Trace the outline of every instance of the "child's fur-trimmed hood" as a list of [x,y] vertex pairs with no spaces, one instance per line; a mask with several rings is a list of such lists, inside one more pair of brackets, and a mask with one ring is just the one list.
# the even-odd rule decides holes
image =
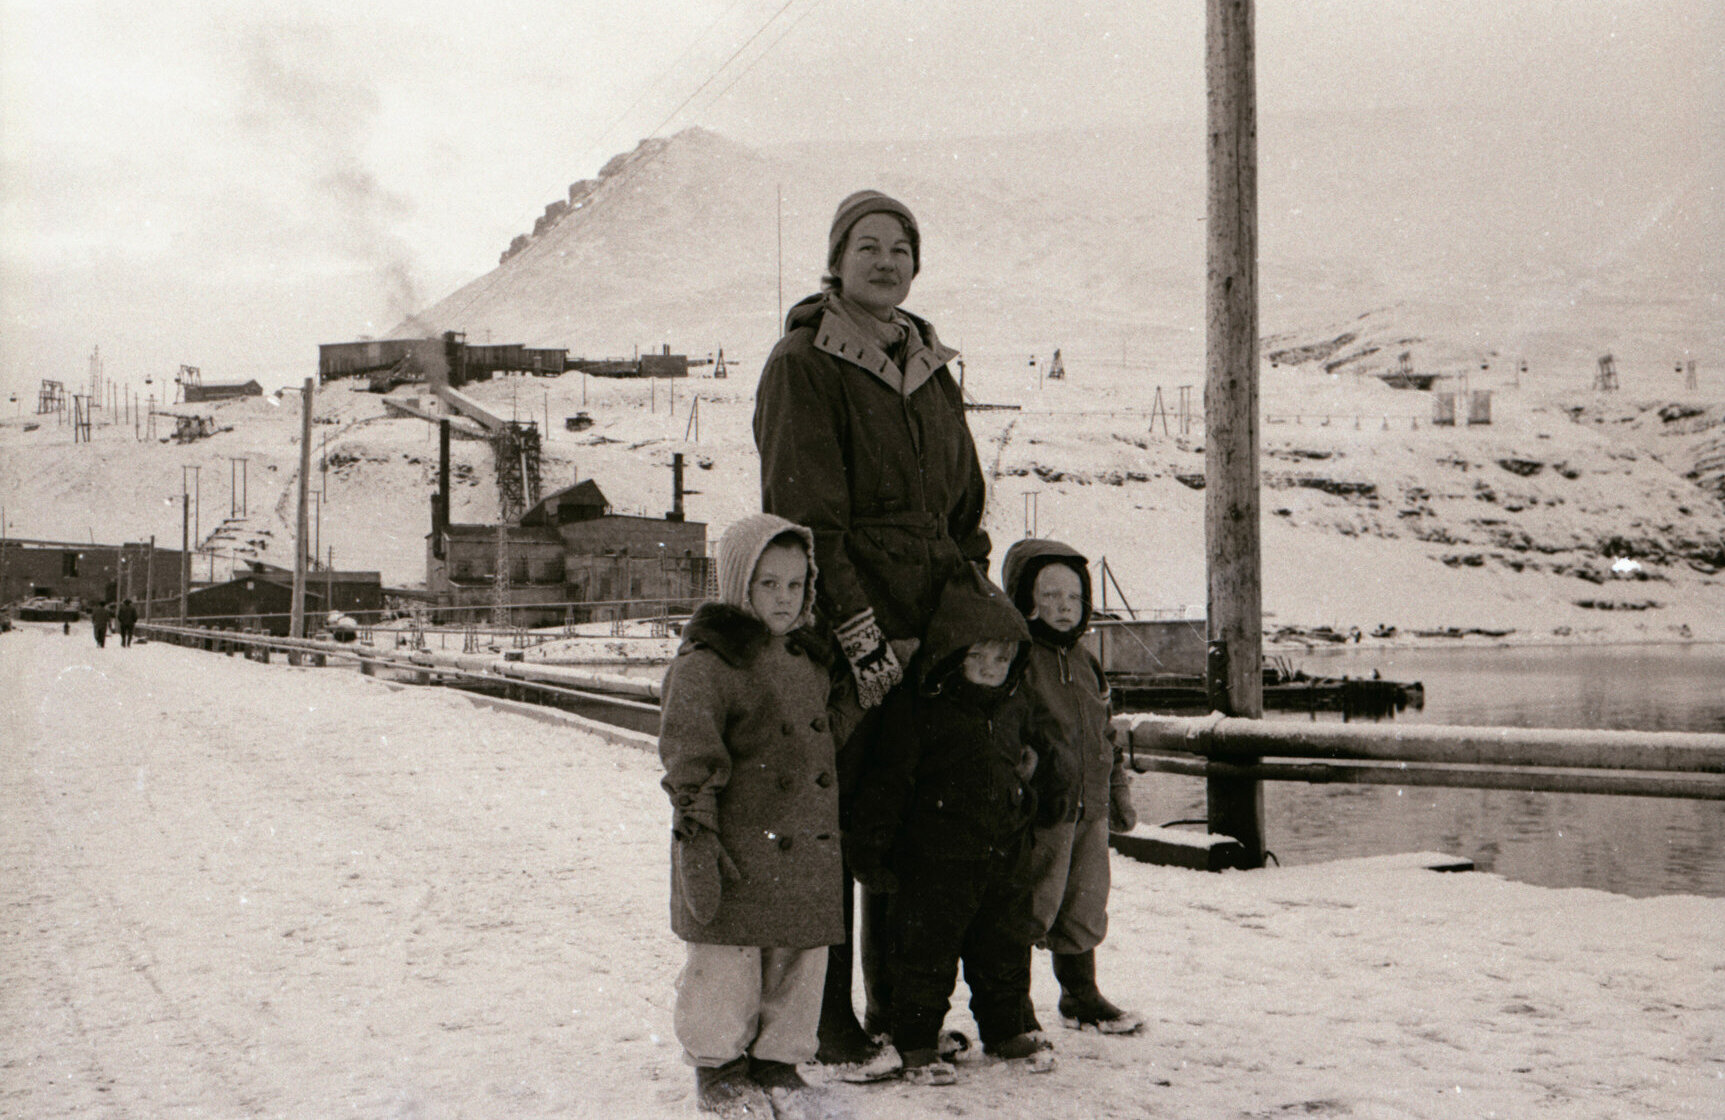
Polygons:
[[[734,668],[745,668],[752,664],[774,636],[760,619],[747,610],[718,601],[706,601],[698,607],[684,628],[679,655],[696,648],[709,649]],[[784,636],[787,642],[823,667],[831,664],[832,642],[812,627],[802,627]]]

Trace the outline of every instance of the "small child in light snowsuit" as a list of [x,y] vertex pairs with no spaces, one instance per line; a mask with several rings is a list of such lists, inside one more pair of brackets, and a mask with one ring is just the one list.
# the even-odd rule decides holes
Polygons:
[[971,993],[971,1006],[986,1052],[1005,1059],[1025,1059],[1035,1071],[1052,1068],[1051,1046],[1042,1035],[1030,1001],[1030,949],[1038,933],[1031,907],[1030,848],[1039,807],[1055,818],[1067,793],[1053,761],[1037,759],[1043,740],[1018,685],[1030,634],[1006,595],[971,570],[947,583],[913,668],[922,670],[918,687],[897,692],[887,701],[877,755],[862,776],[845,850],[854,875],[870,889],[894,894],[889,916],[895,961],[889,1021],[907,1081],[950,1084],[957,1072],[936,1050],[961,960]]
[[758,513],[734,523],[718,543],[719,601],[703,603],[690,619],[663,686],[660,752],[673,811],[671,918],[673,932],[687,942],[687,964],[677,980],[675,1032],[697,1074],[697,1107],[726,1115],[753,1116],[813,1106],[818,1092],[802,1081],[796,1066],[814,1059],[828,945],[842,941],[841,856],[835,753],[828,709],[835,648],[831,637],[809,630],[816,574],[810,530],[773,515]]
[[1095,975],[1095,948],[1106,935],[1110,877],[1108,831],[1129,831],[1137,824],[1122,749],[1110,724],[1109,687],[1100,662],[1079,641],[1088,627],[1092,607],[1087,559],[1071,547],[1052,540],[1024,539],[1012,544],[1003,561],[1003,583],[1028,622],[1033,641],[1024,678],[1025,688],[1058,727],[1057,748],[1071,773],[1082,776],[1075,800],[1075,817],[1038,830],[1034,852],[1035,910],[1061,991],[1058,1007],[1064,1026],[1117,1034],[1135,1033],[1143,1026],[1143,1016],[1112,1005],[1098,990]]

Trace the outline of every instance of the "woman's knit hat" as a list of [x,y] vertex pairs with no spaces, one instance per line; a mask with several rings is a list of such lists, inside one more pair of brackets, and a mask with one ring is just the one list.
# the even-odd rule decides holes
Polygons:
[[874,190],[861,190],[853,193],[841,201],[835,214],[829,235],[828,271],[836,275],[842,246],[851,228],[863,217],[872,213],[889,213],[901,219],[905,226],[911,245],[913,260],[913,276],[920,272],[920,231],[915,218],[907,206],[881,192]]
[[749,586],[759,559],[774,539],[784,534],[791,534],[801,542],[808,557],[808,570],[802,610],[795,625],[800,627],[812,624],[817,572],[814,556],[814,537],[810,529],[770,513],[757,513],[742,518],[732,524],[721,536],[717,549],[718,586],[720,601],[749,612]]

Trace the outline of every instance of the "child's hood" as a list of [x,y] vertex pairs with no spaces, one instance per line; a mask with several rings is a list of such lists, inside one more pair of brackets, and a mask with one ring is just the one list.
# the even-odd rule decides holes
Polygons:
[[1023,647],[1030,641],[1030,633],[1023,617],[1001,589],[989,581],[971,565],[947,582],[928,627],[922,651],[929,667],[928,680],[940,680],[963,657],[971,644],[983,641],[1004,641],[1020,646],[1020,656],[1015,660],[1014,673],[1021,667]]
[[1028,538],[1013,542],[1002,560],[1002,583],[1013,604],[1027,618],[1034,609],[1034,585],[1037,574],[1051,563],[1062,563],[1073,569],[1079,577],[1082,597],[1082,607],[1078,624],[1071,633],[1077,637],[1087,630],[1092,614],[1092,590],[1087,558],[1069,545],[1049,539]]
[[746,516],[733,523],[723,534],[718,544],[717,559],[719,601],[749,613],[749,588],[758,562],[772,540],[784,533],[793,533],[803,541],[808,563],[802,610],[795,625],[798,629],[812,624],[818,572],[814,557],[814,539],[812,531],[806,527],[770,513],[759,513]]

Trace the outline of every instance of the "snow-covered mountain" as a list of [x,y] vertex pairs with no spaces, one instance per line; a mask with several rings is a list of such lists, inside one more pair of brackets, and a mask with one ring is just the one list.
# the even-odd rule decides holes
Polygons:
[[[1265,610],[1269,627],[1511,628],[1520,636],[1725,637],[1725,317],[1716,313],[1722,214],[1675,137],[1634,127],[1555,130],[1535,121],[1460,144],[1454,121],[1385,116],[1263,123],[1261,172]],[[595,478],[618,510],[658,515],[670,507],[670,457],[683,451],[692,465],[687,515],[718,530],[758,504],[758,470],[749,427],[755,376],[778,331],[782,224],[784,305],[816,288],[835,201],[864,184],[905,197],[923,225],[923,269],[909,302],[964,351],[968,395],[999,408],[970,414],[992,487],[987,525],[1001,546],[1029,530],[1063,537],[1108,565],[1134,608],[1194,608],[1203,604],[1203,133],[1169,124],[1125,132],[982,138],[955,144],[809,146],[755,151],[700,129],[645,143],[571,191],[493,270],[428,307],[396,334],[464,330],[471,342],[519,342],[597,357],[668,346],[701,359],[723,348],[731,376],[718,381],[707,366],[677,385],[581,378],[493,380],[471,392],[499,414],[548,421],[545,479]],[[231,430],[186,446],[137,439],[130,424],[98,425],[88,445],[54,422],[16,416],[0,424],[0,503],[15,537],[178,542],[181,468],[202,467],[201,574],[251,555],[286,564],[297,458],[297,400],[200,405]],[[436,449],[430,425],[386,414],[377,397],[338,381],[317,396],[320,553],[402,585],[421,581]],[[1438,387],[1491,392],[1491,424],[1435,428],[1431,394],[1390,388],[1377,377],[1406,354],[1415,370],[1450,375]],[[457,443],[455,519],[490,520],[497,504],[486,447]],[[232,459],[249,458],[248,513],[227,523]],[[1594,392],[1597,357],[1614,353],[1621,389]],[[1066,379],[1044,380],[1053,348],[1061,347]],[[561,420],[584,408],[595,426],[570,433]],[[1693,389],[1677,366],[1696,360]]]
[[[1003,365],[1060,346],[1066,356],[1189,377],[1202,369],[1205,188],[1203,127],[1196,122],[1097,132],[989,137],[939,144],[840,144],[752,150],[699,128],[644,143],[549,205],[547,216],[498,267],[426,308],[402,333],[450,329],[597,356],[668,344],[686,352],[763,350],[776,334],[779,305],[814,290],[824,261],[827,225],[838,198],[866,184],[903,197],[918,214],[924,238],[923,270],[910,300],[978,363]],[[1677,360],[1725,357],[1725,320],[1716,307],[1724,282],[1725,205],[1712,195],[1708,152],[1635,118],[1564,127],[1521,119],[1489,132],[1446,117],[1405,113],[1265,120],[1260,127],[1261,320],[1265,337],[1312,333],[1376,310],[1394,312],[1380,346],[1385,364],[1410,347],[1418,365],[1465,369],[1492,355],[1529,363],[1531,375],[1587,384],[1600,353],[1664,389]]]

